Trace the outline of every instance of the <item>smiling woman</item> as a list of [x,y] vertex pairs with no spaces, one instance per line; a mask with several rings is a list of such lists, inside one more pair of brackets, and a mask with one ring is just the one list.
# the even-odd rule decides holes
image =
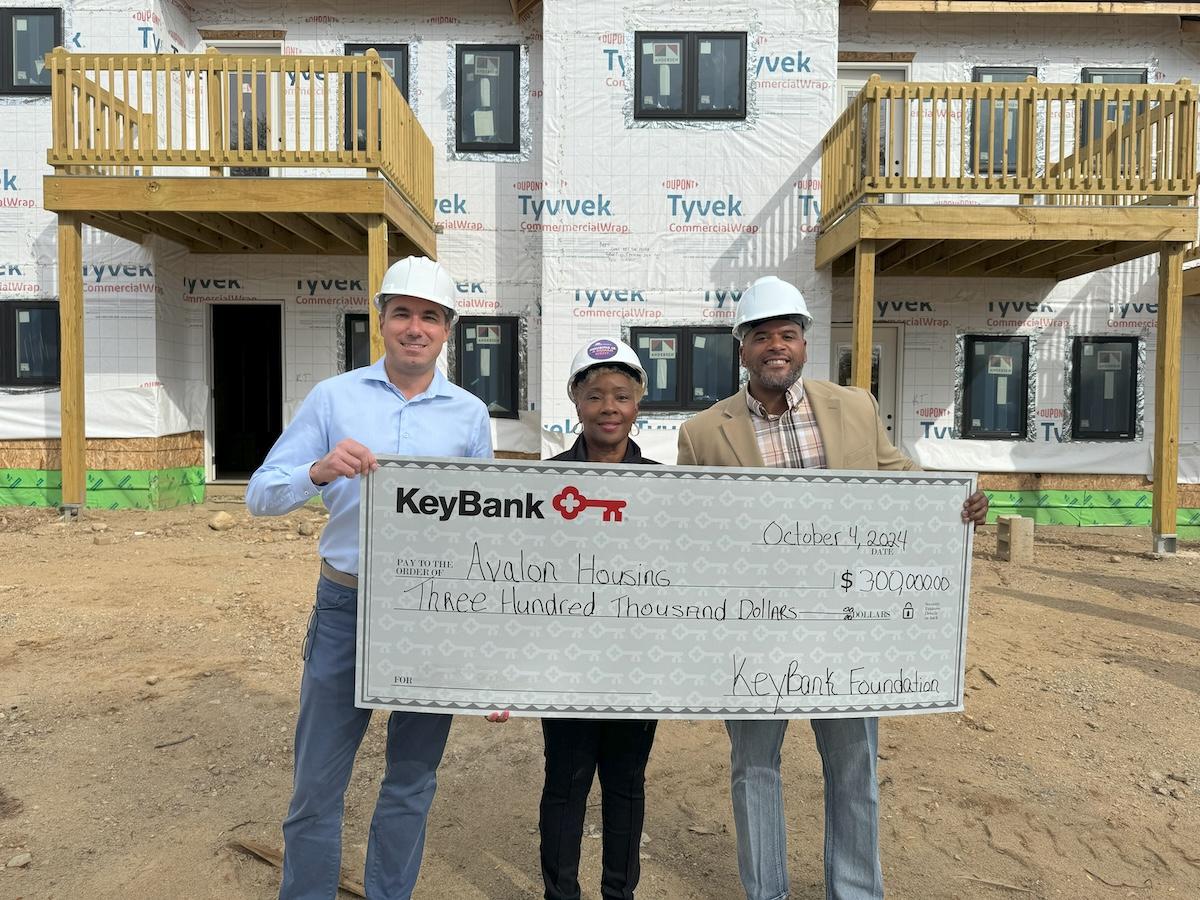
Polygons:
[[[560,900],[579,897],[578,871],[587,797],[595,775],[599,771],[603,822],[601,892],[604,897],[632,897],[640,877],[639,852],[645,804],[644,774],[655,733],[656,721],[553,719],[542,719],[545,748],[545,779],[540,806],[540,851],[545,897]],[[642,456],[639,447],[629,436],[646,389],[646,374],[634,349],[623,342],[599,338],[577,352],[566,384],[582,427],[582,433],[570,449],[552,459],[599,463],[658,464]],[[580,555],[579,582],[601,583],[615,573],[600,574],[593,556],[590,564]],[[644,578],[657,582],[663,573],[638,571],[636,581]],[[621,571],[619,583],[634,572]]]

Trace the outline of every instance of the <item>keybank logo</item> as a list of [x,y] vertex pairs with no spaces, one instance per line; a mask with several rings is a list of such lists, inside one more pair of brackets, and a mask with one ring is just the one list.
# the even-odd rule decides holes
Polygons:
[[534,500],[534,495],[528,491],[523,498],[487,497],[477,491],[464,489],[450,496],[429,493],[421,494],[421,489],[399,487],[397,491],[396,512],[400,514],[435,516],[440,521],[444,522],[455,516],[463,517],[544,519],[541,507],[545,500]]
[[759,57],[756,68],[756,77],[761,77],[765,74],[784,73],[812,73],[811,63],[813,58],[804,54],[800,49],[793,55],[763,55]]
[[579,303],[585,302],[590,309],[598,302],[603,304],[612,303],[646,303],[643,293],[643,289],[623,288],[605,288],[577,288],[574,292],[574,302]]
[[552,216],[564,215],[574,217],[609,217],[613,215],[611,208],[611,198],[606,198],[601,192],[594,197],[582,198],[536,199],[530,194],[518,194],[521,208],[521,215],[526,216],[532,215],[535,221],[540,220],[543,215]]
[[90,280],[96,284],[102,284],[106,279],[125,278],[154,277],[152,264],[110,264],[104,265],[86,264],[81,268],[84,281]]
[[729,194],[721,198],[704,198],[689,200],[681,194],[666,194],[670,205],[670,215],[674,218],[683,217],[685,223],[690,223],[693,218],[722,217],[742,217],[741,199]]

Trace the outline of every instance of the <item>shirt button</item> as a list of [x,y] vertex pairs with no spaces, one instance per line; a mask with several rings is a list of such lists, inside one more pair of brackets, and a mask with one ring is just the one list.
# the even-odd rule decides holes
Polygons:
[[401,437],[407,439],[410,437],[409,433],[405,432],[407,433],[402,433]]

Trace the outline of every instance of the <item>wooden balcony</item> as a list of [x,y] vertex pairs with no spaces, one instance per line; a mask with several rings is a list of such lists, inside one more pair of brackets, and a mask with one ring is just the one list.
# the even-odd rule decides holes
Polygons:
[[373,216],[386,222],[389,254],[435,253],[432,145],[378,57],[266,56],[220,54],[164,55],[73,54],[60,48],[46,55],[52,74],[53,137],[47,160],[56,172],[44,180],[45,207],[53,212],[77,214],[84,223],[136,241],[156,233],[200,253],[248,253],[365,254]]
[[[137,242],[154,233],[200,253],[256,253],[349,254],[365,256],[369,294],[377,293],[390,258],[415,253],[436,257],[432,145],[374,50],[361,57],[223,55],[214,51],[200,55],[71,54],[59,47],[45,57],[52,73],[52,139],[47,158],[55,173],[44,178],[44,206],[58,215],[57,233],[60,329],[63,510],[71,514],[82,508],[85,493],[82,259],[81,225],[87,224]],[[382,343],[372,303],[372,359],[382,355]]]
[[883,83],[873,77],[825,135],[822,157],[822,226],[817,245],[817,267],[833,265],[834,275],[852,272],[855,246],[862,240],[874,240],[876,275],[1036,277],[1066,279],[1157,251],[1163,241],[1191,241],[1195,236],[1197,90],[1187,82],[1174,85],[1102,85]]
[[880,276],[1018,277],[1063,280],[1152,254],[1158,255],[1158,323],[1156,343],[1153,525],[1155,549],[1174,551],[1178,463],[1180,354],[1185,251],[1197,235],[1196,89],[1186,80],[1174,85],[1095,85],[1013,84],[885,83],[873,76],[825,136],[822,155],[822,226],[817,238],[816,265],[852,277],[852,383],[869,388],[875,277]]

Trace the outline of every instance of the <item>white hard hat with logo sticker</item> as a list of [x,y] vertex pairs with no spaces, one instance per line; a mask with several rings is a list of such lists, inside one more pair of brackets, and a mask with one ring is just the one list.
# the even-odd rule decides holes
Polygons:
[[379,293],[374,298],[375,307],[381,312],[386,301],[392,297],[403,296],[415,297],[439,304],[450,312],[450,324],[456,317],[456,285],[449,273],[441,264],[425,257],[411,256],[397,262],[388,268],[384,276]]
[[801,292],[794,286],[775,276],[765,276],[756,280],[742,296],[738,304],[733,327],[733,334],[740,342],[755,323],[778,318],[786,318],[798,322],[806,332],[811,326],[813,321]]
[[636,351],[625,342],[606,339],[598,339],[590,342],[576,353],[572,363],[567,385],[567,397],[574,402],[574,388],[577,383],[589,369],[599,366],[613,366],[632,370],[631,375],[636,378],[644,391],[647,386],[647,377]]

